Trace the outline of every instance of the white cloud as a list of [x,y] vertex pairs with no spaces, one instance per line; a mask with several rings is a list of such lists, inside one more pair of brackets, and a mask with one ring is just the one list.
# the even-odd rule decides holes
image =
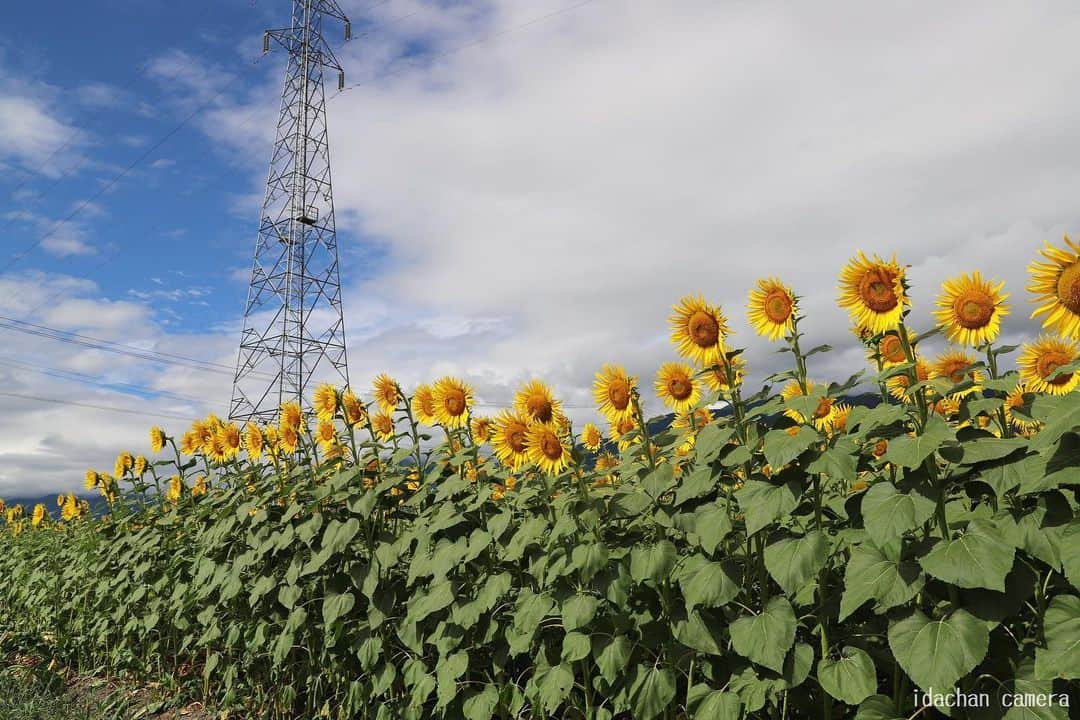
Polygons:
[[[937,284],[945,275],[976,268],[1007,281],[1015,309],[1004,325],[1008,339],[1031,333],[1023,270],[1041,243],[1079,225],[1075,203],[1080,183],[1070,160],[1079,149],[1080,100],[1068,93],[1080,12],[1069,3],[1013,4],[956,3],[933,9],[839,3],[748,2],[600,0],[515,31],[518,26],[575,3],[565,0],[441,3],[413,0],[371,10],[378,20],[401,16],[339,53],[357,87],[329,103],[334,177],[343,259],[367,262],[357,245],[376,245],[387,255],[377,266],[345,265],[345,294],[352,376],[358,387],[385,369],[408,385],[445,372],[467,376],[486,403],[506,402],[518,382],[534,374],[551,381],[568,404],[588,406],[591,376],[603,361],[621,361],[649,387],[657,364],[673,356],[665,327],[670,305],[685,293],[700,292],[726,308],[757,382],[786,359],[753,336],[743,317],[746,294],[756,276],[779,275],[803,297],[808,343],[832,343],[838,351],[811,359],[811,372],[822,379],[841,379],[862,366],[862,355],[847,336],[848,319],[834,306],[836,271],[857,248],[898,255],[910,267],[915,299],[914,325],[927,328]],[[218,99],[199,126],[252,170],[250,186],[259,197],[277,112],[281,57],[274,56],[263,79],[238,99]],[[189,57],[170,53],[155,69],[191,102],[212,98],[230,76]],[[201,339],[169,335],[151,324],[150,342],[232,362],[239,322],[236,317]],[[172,392],[228,394],[228,377],[205,379],[179,371],[163,374]],[[18,451],[55,452],[67,461],[86,448],[56,451],[43,425]],[[432,61],[395,59],[419,47],[434,48]],[[78,353],[87,368],[112,359]],[[346,8],[359,18],[363,0]]]

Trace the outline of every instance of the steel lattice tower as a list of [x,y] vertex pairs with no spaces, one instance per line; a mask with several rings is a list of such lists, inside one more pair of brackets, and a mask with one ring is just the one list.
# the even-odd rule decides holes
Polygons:
[[324,69],[337,70],[341,89],[345,76],[322,32],[323,20],[330,17],[344,23],[346,40],[351,35],[349,21],[335,0],[293,0],[291,27],[266,32],[263,51],[268,53],[272,39],[289,53],[281,105],[249,287],[230,410],[231,420],[273,422],[283,401],[307,399],[314,382],[325,381],[347,386],[348,377],[328,139]]

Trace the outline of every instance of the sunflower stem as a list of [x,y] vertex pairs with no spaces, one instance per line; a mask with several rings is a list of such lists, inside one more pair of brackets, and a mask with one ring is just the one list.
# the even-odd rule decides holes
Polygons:
[[[986,347],[987,363],[988,370],[991,380],[998,380],[998,371],[996,355],[993,351],[992,343],[987,343]],[[1007,438],[1012,436],[1011,428],[1006,415],[1004,401],[997,411],[997,419],[1002,431],[1002,437]]]

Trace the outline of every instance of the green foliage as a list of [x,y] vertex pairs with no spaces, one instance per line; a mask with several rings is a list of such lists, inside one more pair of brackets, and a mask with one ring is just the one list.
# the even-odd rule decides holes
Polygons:
[[[926,416],[917,404],[857,408],[837,432],[789,422],[773,398],[760,398],[770,412],[734,413],[703,427],[688,452],[673,430],[626,448],[616,470],[590,471],[579,465],[553,478],[526,470],[500,500],[491,496],[512,474],[492,460],[477,468],[466,436],[462,452],[436,445],[417,471],[419,452],[383,449],[379,468],[367,466],[377,448],[364,443],[351,463],[236,464],[223,470],[208,494],[172,506],[115,508],[110,515],[37,530],[0,533],[0,628],[38,637],[61,661],[77,667],[171,682],[180,695],[267,718],[634,718],[851,717],[867,720],[911,717],[911,689],[1067,691],[1080,679],[1080,485],[1068,468],[1079,442],[1080,392],[1032,408],[1048,429],[1032,438],[1008,437]],[[973,397],[971,412],[992,410],[991,398]],[[811,414],[822,398],[798,406]]]

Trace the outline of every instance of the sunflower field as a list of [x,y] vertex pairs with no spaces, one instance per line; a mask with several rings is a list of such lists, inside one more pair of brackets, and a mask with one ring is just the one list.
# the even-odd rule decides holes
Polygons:
[[[88,470],[85,487],[103,496],[109,512],[96,515],[74,494],[57,497],[58,509],[6,507],[0,527],[0,643],[39,646],[57,662],[86,673],[159,683],[178,699],[204,701],[230,718],[459,718],[712,719],[804,717],[870,720],[935,716],[918,698],[956,691],[990,696],[988,707],[941,709],[955,717],[1068,718],[1080,673],[1080,246],[1065,238],[1064,246],[1047,245],[1030,267],[1030,291],[1041,333],[1019,348],[997,344],[1002,317],[1012,311],[1003,284],[973,272],[944,282],[933,310],[914,312],[907,270],[895,260],[859,253],[839,273],[839,305],[849,313],[869,368],[841,383],[818,382],[807,370],[827,346],[810,347],[800,329],[799,297],[779,279],[760,279],[748,294],[748,321],[789,359],[790,369],[770,376],[759,390],[743,384],[750,360],[735,346],[724,310],[695,295],[678,302],[670,319],[675,359],[660,366],[651,389],[615,363],[598,369],[595,402],[608,427],[573,427],[553,390],[538,379],[522,385],[512,406],[492,417],[476,415],[473,389],[451,376],[407,391],[388,375],[376,377],[370,404],[348,388],[318,387],[308,407],[287,403],[272,423],[240,426],[211,416],[175,436],[153,427],[147,457],[121,453],[111,473]],[[644,390],[655,391],[670,416],[648,418]],[[923,342],[934,336],[946,351],[930,357]]]

